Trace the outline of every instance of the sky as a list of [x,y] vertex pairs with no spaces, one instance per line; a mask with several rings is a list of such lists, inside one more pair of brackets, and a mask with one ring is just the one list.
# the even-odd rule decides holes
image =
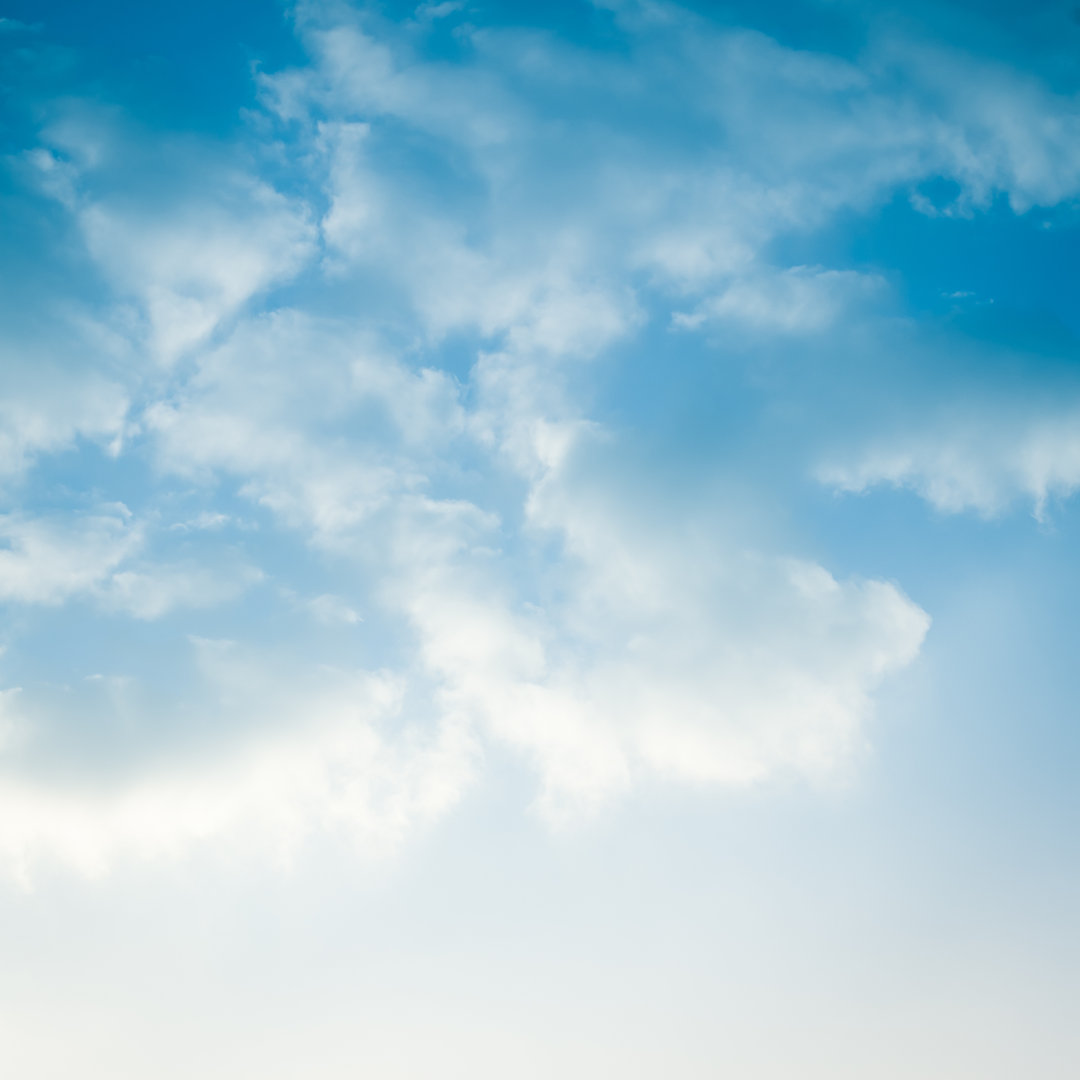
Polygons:
[[1070,3],[566,0],[80,2],[3,0],[0,35],[0,1073],[27,1080],[599,1077],[758,1080],[1067,1080],[1079,1061],[1080,667],[1080,17]]

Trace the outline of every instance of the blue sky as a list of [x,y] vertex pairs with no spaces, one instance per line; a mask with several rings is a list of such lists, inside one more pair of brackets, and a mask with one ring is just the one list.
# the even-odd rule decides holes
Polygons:
[[0,12],[0,500],[0,1066],[18,1077],[535,1077],[1071,1078],[1080,1049],[1068,1006],[1077,993],[1077,569],[1080,409],[1077,241],[1080,224],[1080,23],[1068,4],[674,4],[644,0],[374,4],[245,0],[162,6],[8,2]]

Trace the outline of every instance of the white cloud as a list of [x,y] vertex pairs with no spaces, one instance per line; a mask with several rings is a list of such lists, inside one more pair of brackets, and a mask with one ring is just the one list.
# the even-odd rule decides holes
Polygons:
[[76,597],[90,599],[106,610],[119,611],[144,620],[156,619],[179,607],[200,608],[227,602],[263,577],[259,570],[242,563],[211,565],[207,562],[157,563],[144,559],[134,564],[130,561],[144,550],[148,539],[145,524],[136,520],[122,506],[108,513],[31,516],[11,514],[0,517],[0,602],[57,605]]
[[288,862],[300,842],[314,830],[328,830],[349,837],[361,854],[382,857],[392,854],[413,831],[435,820],[457,801],[472,772],[475,750],[465,730],[449,724],[429,733],[410,728],[392,737],[380,729],[401,712],[401,683],[387,676],[362,673],[310,672],[290,684],[264,665],[222,643],[202,642],[205,675],[218,684],[216,697],[200,707],[218,710],[237,699],[259,723],[251,735],[217,742],[210,753],[174,754],[170,765],[144,765],[138,774],[105,787],[89,776],[81,784],[0,771],[0,862],[7,872],[28,885],[38,864],[57,862],[94,876],[127,858],[158,860],[182,857],[199,844]]
[[[966,213],[972,206],[987,207],[996,193],[1005,193],[1015,211],[1023,212],[1034,206],[1050,206],[1075,196],[1080,183],[1080,100],[1076,96],[1054,93],[1038,78],[995,63],[939,47],[904,42],[895,44],[883,59],[901,64],[907,76],[923,91],[929,115],[926,120],[927,140],[935,145],[942,173],[961,184],[962,195],[953,208]],[[936,124],[931,110],[937,106]]]
[[178,608],[208,608],[233,600],[249,587],[263,579],[262,573],[254,567],[240,565],[227,569],[189,563],[168,565],[141,564],[137,568],[114,572],[99,592],[102,604],[108,609],[121,611],[143,620],[156,619]]
[[[494,76],[484,71],[415,60],[408,48],[378,37],[359,26],[371,13],[334,13],[345,17],[327,23],[319,4],[305,3],[297,6],[301,36],[317,62],[310,68],[260,76],[260,86],[268,104],[286,120],[307,116],[313,107],[339,115],[367,117],[395,116],[433,134],[451,138],[486,152],[511,140],[521,120],[520,106]],[[390,30],[385,23],[379,29]]]
[[[382,618],[406,618],[417,635],[419,673],[436,682],[438,707],[530,755],[543,778],[542,806],[553,817],[574,814],[654,774],[682,781],[745,784],[782,772],[828,775],[856,751],[878,681],[915,657],[929,621],[924,613],[887,582],[839,582],[819,566],[755,551],[731,540],[680,542],[689,527],[685,512],[667,527],[638,520],[629,505],[656,501],[648,485],[615,505],[577,480],[568,464],[578,443],[604,434],[588,421],[570,389],[572,368],[631,332],[642,316],[626,268],[654,270],[680,290],[707,294],[698,316],[793,332],[823,330],[846,309],[880,290],[879,278],[820,268],[770,269],[759,262],[759,249],[780,228],[802,227],[851,199],[847,153],[881,117],[866,118],[831,151],[807,140],[777,178],[775,160],[758,163],[756,172],[696,166],[666,181],[638,150],[613,158],[628,167],[621,183],[578,200],[548,202],[521,177],[531,164],[538,122],[500,82],[499,67],[446,73],[352,28],[311,32],[317,66],[267,78],[263,89],[285,119],[310,118],[309,145],[330,205],[321,225],[337,281],[361,267],[391,286],[428,344],[465,329],[489,342],[471,373],[467,398],[436,373],[418,375],[355,338],[350,328],[289,313],[242,323],[230,340],[198,360],[198,374],[183,391],[146,414],[165,462],[178,473],[223,472],[288,524],[353,556],[381,586]],[[481,469],[510,468],[527,487],[526,527],[563,545],[553,565],[532,569],[560,601],[539,604],[525,585],[530,572],[505,551],[502,519],[474,501],[427,496],[446,449],[464,453],[470,436],[489,454]],[[465,149],[487,185],[485,227],[470,230],[456,212],[394,181],[380,158],[381,118],[389,115]],[[815,63],[754,39],[736,37],[726,46],[743,63],[765,50],[800,100],[821,101],[819,123],[830,121],[829,94],[865,92],[866,76],[834,61]],[[519,126],[488,125],[486,136],[447,119],[493,85],[483,115],[521,116]],[[376,448],[346,424],[367,399],[389,423]],[[855,193],[861,199],[914,174],[905,150]],[[768,131],[768,150],[784,158],[787,134]],[[584,146],[582,156],[606,179],[613,174]],[[520,158],[497,157],[495,146],[515,146]]]
[[52,518],[33,518],[11,514],[0,517],[0,540],[5,546],[0,549],[0,601],[57,605],[72,596],[90,593],[102,585],[121,562],[137,549],[141,542],[141,531],[126,514],[116,513]]
[[[873,692],[884,676],[907,665],[917,653],[930,619],[891,584],[875,581],[839,582],[818,565],[743,551],[720,531],[708,531],[676,514],[667,526],[654,521],[656,512],[632,507],[573,471],[565,457],[535,483],[527,510],[533,527],[554,532],[565,544],[564,560],[539,572],[544,593],[564,599],[527,604],[466,540],[402,553],[403,571],[395,594],[418,634],[422,663],[441,683],[441,700],[451,715],[468,717],[532,758],[542,778],[541,811],[558,821],[611,798],[650,774],[681,782],[745,785],[782,772],[822,777],[845,765],[859,747]],[[446,540],[448,523],[440,518],[427,527]],[[423,522],[415,521],[412,534],[423,535]]]
[[[305,204],[282,195],[265,182],[222,160],[211,148],[165,140],[150,154],[146,142],[121,129],[109,115],[73,105],[68,114],[50,125],[42,135],[50,149],[39,148],[29,159],[39,172],[43,190],[64,203],[71,212],[89,252],[122,301],[135,301],[144,323],[145,345],[156,360],[167,365],[208,337],[255,295],[295,275],[314,252],[315,235]],[[176,179],[197,172],[197,182],[185,186]],[[130,175],[118,181],[114,173],[130,162]],[[150,174],[141,184],[139,167]],[[161,182],[161,173],[171,174],[168,183]]]
[[154,356],[168,363],[192,346],[206,339],[216,327],[258,292],[293,275],[312,252],[312,233],[303,213],[266,185],[237,177],[220,194],[233,197],[231,207],[222,200],[155,209],[151,215],[139,216],[119,207],[93,203],[80,211],[79,218],[90,251],[122,291],[137,296],[149,323],[149,345]]
[[1080,415],[1075,410],[1012,415],[1008,411],[987,409],[983,416],[967,416],[907,435],[872,444],[846,461],[833,461],[817,469],[821,482],[850,493],[862,493],[881,485],[911,489],[942,512],[973,511],[989,518],[1002,513],[1020,499],[1030,500],[1036,518],[1044,517],[1049,500],[1068,497],[1080,489]]
[[321,594],[308,601],[307,608],[315,620],[326,625],[354,625],[362,620],[358,612],[339,596],[331,594]]
[[[65,360],[76,351],[84,356],[91,351],[83,335],[65,329],[46,340],[26,341],[26,335],[13,333],[0,340],[0,480],[17,480],[42,456],[71,449],[81,439],[88,439],[114,451],[119,448],[129,404],[128,392],[120,382],[95,369],[98,357],[89,358],[75,370]],[[55,316],[50,312],[49,323],[56,324]]]
[[757,331],[791,334],[817,333],[828,329],[851,308],[857,308],[884,290],[884,281],[879,276],[847,271],[828,270],[818,267],[795,267],[782,272],[736,279],[731,286],[716,296],[704,301],[691,313],[675,313],[672,321],[677,328],[695,329],[709,323],[725,323],[738,325]]
[[229,515],[214,511],[202,511],[194,517],[188,520],[173,523],[168,527],[172,530],[184,533],[195,531],[202,531],[206,530],[213,531],[219,530],[228,525],[237,524]]
[[314,148],[325,161],[330,208],[320,224],[329,249],[340,262],[334,269],[367,267],[398,286],[413,316],[434,343],[455,331],[471,330],[520,350],[540,350],[568,356],[589,355],[635,326],[640,319],[630,290],[608,283],[592,264],[590,230],[575,220],[559,222],[542,231],[521,224],[528,216],[500,221],[488,244],[471,243],[460,219],[403,194],[394,178],[382,175],[371,150],[371,124],[320,123]]
[[420,4],[416,10],[416,17],[420,20],[431,20],[444,18],[461,10],[465,7],[464,0],[441,0],[441,2],[428,2]]
[[[673,5],[618,5],[627,57],[599,56],[540,32],[464,27],[472,58],[453,65],[423,59],[411,24],[396,28],[367,13],[344,15],[339,9],[306,3],[299,21],[313,64],[262,77],[265,100],[283,119],[305,123],[312,167],[321,172],[330,204],[321,226],[337,268],[366,267],[397,284],[434,338],[470,326],[491,337],[518,335],[521,347],[589,352],[634,328],[640,317],[627,271],[645,271],[657,284],[697,300],[679,320],[688,328],[721,319],[755,330],[816,333],[842,313],[877,301],[881,279],[834,268],[769,267],[762,255],[776,236],[821,227],[837,213],[872,209],[903,190],[930,212],[967,213],[1003,192],[1017,209],[1055,203],[1080,191],[1080,163],[1072,134],[1080,122],[1078,103],[1014,71],[885,33],[857,62],[785,47],[760,33],[718,27]],[[431,153],[484,194],[465,219],[452,198],[400,177],[387,148],[389,119],[424,135]],[[657,124],[665,112],[695,149],[656,153]],[[918,185],[939,178],[956,181],[958,193],[944,207],[934,208]]]
[[465,425],[456,384],[447,374],[427,368],[414,371],[384,353],[373,339],[350,322],[318,319],[288,310],[243,322],[222,345],[199,356],[197,373],[173,400],[156,402],[144,416],[166,468],[185,476],[219,472],[236,477],[245,493],[294,526],[328,539],[357,525],[400,493],[423,485],[424,473],[416,461],[431,462]]

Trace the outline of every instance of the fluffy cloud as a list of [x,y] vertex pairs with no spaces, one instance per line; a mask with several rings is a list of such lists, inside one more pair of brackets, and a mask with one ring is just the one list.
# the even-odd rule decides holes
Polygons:
[[234,477],[245,494],[263,504],[292,525],[327,539],[352,527],[386,505],[393,496],[423,485],[422,464],[432,462],[464,426],[456,384],[446,373],[427,368],[412,370],[392,357],[352,321],[314,319],[299,312],[285,310],[244,322],[221,346],[200,355],[197,372],[171,400],[155,402],[145,413],[145,425],[154,438],[163,466],[183,476],[226,474]]
[[1068,497],[1080,489],[1080,412],[1052,410],[1017,416],[1006,410],[986,409],[981,416],[966,415],[930,429],[871,445],[848,461],[827,464],[818,469],[819,480],[842,491],[860,494],[880,485],[911,489],[939,510],[951,513],[973,511],[988,518],[998,515],[1023,498],[1030,502],[1036,518],[1043,518],[1051,499]]
[[34,868],[42,862],[58,862],[88,874],[100,874],[122,858],[159,860],[178,857],[200,843],[240,853],[259,853],[287,863],[304,837],[316,829],[341,833],[368,857],[391,854],[414,829],[432,821],[457,801],[472,769],[475,750],[466,733],[448,724],[428,736],[415,729],[391,739],[382,728],[401,712],[402,685],[390,677],[367,673],[325,672],[284,682],[262,663],[236,654],[228,643],[196,642],[212,693],[199,707],[224,714],[229,730],[237,731],[236,702],[259,723],[254,733],[218,741],[211,749],[173,755],[170,765],[158,763],[107,785],[88,777],[80,784],[0,769],[0,861],[5,871],[30,885]]
[[[779,771],[823,777],[848,763],[861,744],[861,726],[871,708],[871,693],[883,676],[911,662],[929,625],[927,615],[893,586],[882,582],[839,582],[818,565],[741,550],[720,530],[676,515],[665,528],[639,507],[627,506],[564,456],[548,467],[533,488],[528,504],[530,527],[557,535],[565,549],[561,563],[542,572],[542,587],[536,601],[511,593],[466,548],[421,549],[424,558],[410,558],[396,595],[417,631],[424,667],[441,683],[441,703],[455,715],[466,715],[534,760],[542,776],[541,811],[552,820],[565,820],[624,791],[637,779],[653,775],[680,782],[747,785]],[[445,537],[444,521],[430,527]]]

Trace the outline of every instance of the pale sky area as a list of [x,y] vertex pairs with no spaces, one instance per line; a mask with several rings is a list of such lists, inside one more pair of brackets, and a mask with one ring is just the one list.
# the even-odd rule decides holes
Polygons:
[[1073,1080],[1080,1072],[1080,663],[1080,15],[1064,2],[457,0],[430,3],[245,0],[2,0],[0,25],[0,1076],[7,1080],[913,1080]]

